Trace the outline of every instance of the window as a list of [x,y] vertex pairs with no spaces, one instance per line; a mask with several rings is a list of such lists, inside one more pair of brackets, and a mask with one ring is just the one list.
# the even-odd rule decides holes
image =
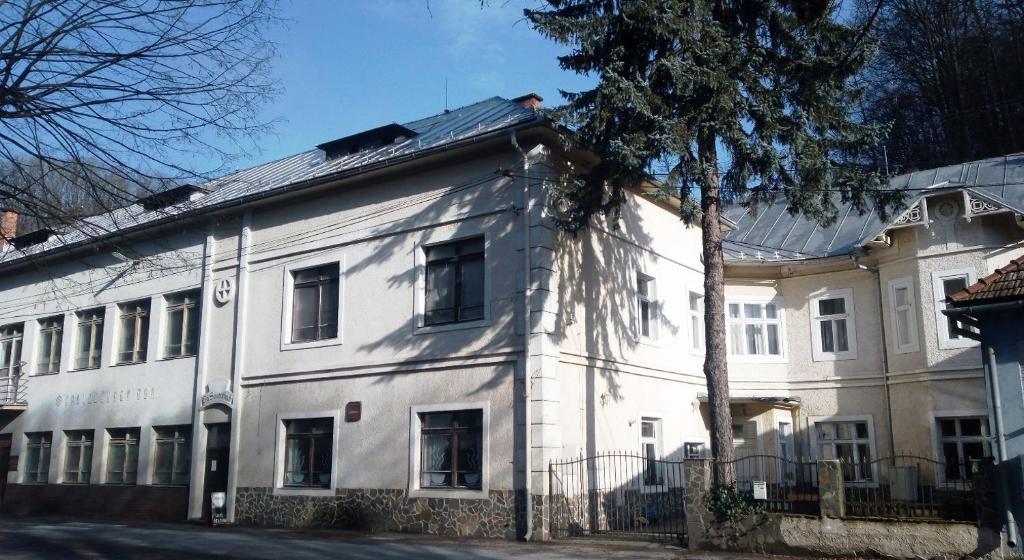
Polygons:
[[141,300],[119,305],[120,319],[120,338],[117,363],[122,364],[142,363],[146,361],[148,337],[150,300]]
[[184,485],[188,484],[190,473],[191,448],[190,444],[191,434],[191,426],[160,427],[154,427],[155,437],[154,470],[153,484],[160,485]]
[[991,455],[990,441],[988,421],[987,417],[964,417],[960,418],[937,418],[940,439],[941,451],[945,465],[944,475],[946,481],[969,481],[973,473],[973,463]]
[[638,333],[640,337],[650,338],[654,337],[656,321],[656,304],[654,300],[654,278],[638,272],[636,279],[636,291],[637,311]]
[[663,485],[663,478],[660,471],[658,460],[661,454],[661,420],[656,418],[644,417],[641,420],[640,436],[641,454],[644,459],[644,466],[643,479],[645,485]]
[[705,337],[704,310],[704,295],[693,292],[689,292],[690,342],[691,350],[700,353],[705,353],[705,346],[704,341]]
[[333,460],[333,418],[316,418],[285,420],[285,466],[283,483],[284,487],[297,487],[330,488]]
[[424,311],[424,325],[432,325],[480,320],[485,318],[485,277],[484,238],[481,236],[449,243],[425,247],[426,277],[425,286],[426,293]]
[[40,374],[55,373],[59,372],[60,366],[63,332],[63,316],[53,316],[39,321],[39,335],[36,372]]
[[446,488],[481,489],[483,460],[482,429],[482,419],[483,415],[481,410],[465,410],[454,412],[439,412],[421,413],[420,418],[420,488]]
[[166,318],[167,322],[164,337],[163,358],[174,358],[195,355],[198,337],[199,315],[197,305],[199,300],[200,292],[196,290],[167,296],[165,300],[166,306]]
[[706,457],[706,445],[702,442],[684,442],[684,459],[700,459]]
[[813,343],[812,351],[813,359],[817,361],[856,359],[856,338],[852,289],[841,289],[810,299]]
[[892,280],[890,284],[890,302],[895,343],[894,352],[899,353],[919,352],[918,336],[913,285],[913,280],[909,277]]
[[33,483],[42,484],[47,482],[48,478],[50,462],[52,438],[52,432],[41,432],[39,433],[30,433],[26,434],[28,440],[27,445],[26,470],[25,475],[25,483]]
[[795,444],[792,429],[792,424],[789,422],[778,422],[777,429],[777,441],[779,456],[783,459],[780,461],[779,478],[779,482],[785,484],[795,482],[796,468],[796,464],[790,461],[795,460]]
[[74,365],[75,369],[89,369],[99,367],[102,353],[103,331],[103,325],[105,314],[104,308],[98,308],[77,313],[77,348]]
[[938,329],[938,341],[940,349],[954,349],[974,346],[978,343],[955,332],[956,322],[953,318],[945,316],[942,312],[946,307],[946,298],[950,295],[967,287],[975,282],[975,274],[973,270],[965,269],[961,270],[933,272],[933,293],[935,301],[936,324]]
[[727,318],[729,337],[729,351],[732,356],[782,356],[781,331],[781,317],[776,303],[767,303],[729,303],[727,307]]
[[13,379],[20,375],[21,351],[23,336],[23,324],[13,324],[0,327],[0,391],[11,389],[10,382],[3,378]]
[[293,278],[292,319],[291,342],[309,342],[336,338],[338,331],[339,307],[339,281],[340,265],[336,263],[292,272]]
[[816,437],[819,458],[823,460],[841,460],[845,482],[869,482],[873,480],[873,471],[871,445],[871,435],[866,421],[843,421],[839,422],[815,422]]
[[109,439],[108,444],[107,467],[107,474],[106,483],[111,484],[136,484],[137,474],[140,428],[131,428],[129,429],[114,429],[108,430]]
[[757,425],[755,421],[748,421],[746,422],[737,422],[732,425],[734,454],[735,458],[739,458],[758,455],[757,429]]
[[93,455],[93,430],[88,430],[65,431],[66,443],[64,474],[63,482],[70,484],[88,484],[90,480],[91,467]]

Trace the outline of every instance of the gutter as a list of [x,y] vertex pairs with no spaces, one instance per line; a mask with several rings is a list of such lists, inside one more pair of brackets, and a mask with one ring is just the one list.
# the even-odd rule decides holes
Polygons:
[[977,314],[997,311],[1014,310],[1024,308],[1024,300],[1016,300],[1016,301],[982,304],[960,307],[947,308],[941,311],[944,314],[952,317],[964,315],[973,316]]
[[532,119],[507,127],[500,128],[479,136],[448,143],[435,147],[358,167],[343,170],[326,175],[280,186],[274,189],[224,201],[213,205],[188,209],[180,213],[168,214],[162,218],[117,230],[108,237],[88,238],[68,245],[64,245],[36,255],[25,255],[6,263],[0,262],[0,270],[15,270],[41,260],[47,260],[91,246],[124,238],[136,232],[172,224],[177,225],[183,220],[200,217],[292,192],[375,171],[383,170],[411,161],[474,145],[499,138],[511,130],[513,136],[516,131],[531,128],[547,121],[536,114]]
[[[1002,409],[1000,387],[996,364],[996,357],[994,349],[991,345],[985,345],[984,350],[986,359],[985,368],[990,379],[992,395],[997,445],[1000,465],[1008,460],[1004,428]],[[1002,465],[997,474],[997,482],[1000,499],[1003,503],[1004,521],[1007,533],[1007,543],[1010,548],[1015,548],[1018,540],[1018,529],[1008,503],[1009,494],[1006,478],[1008,474]]]
[[850,256],[855,268],[873,273],[876,279],[877,297],[879,307],[881,348],[881,364],[883,375],[883,382],[887,417],[890,449],[891,454],[894,458],[896,453],[892,408],[890,374],[888,359],[887,337],[886,333],[882,291],[882,285],[880,277],[880,271],[878,267],[869,267],[859,262],[859,255],[853,252]]
[[529,171],[529,157],[519,144],[516,135],[516,130],[512,130],[509,135],[512,146],[522,157],[523,189],[523,204],[522,213],[524,233],[524,332],[523,371],[524,375],[522,392],[524,416],[524,515],[525,523],[523,541],[531,541],[533,534],[533,506],[532,467],[531,384],[531,330],[531,278],[530,217],[531,205]]

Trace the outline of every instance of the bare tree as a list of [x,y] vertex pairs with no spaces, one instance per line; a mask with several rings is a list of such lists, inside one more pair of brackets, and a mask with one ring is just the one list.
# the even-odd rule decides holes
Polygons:
[[274,0],[0,0],[0,208],[14,208],[43,225],[66,223],[86,213],[124,205],[143,193],[171,183],[197,182],[224,171],[230,163],[253,147],[252,141],[270,125],[259,120],[259,106],[277,91],[268,68],[276,50],[264,33],[276,21]]

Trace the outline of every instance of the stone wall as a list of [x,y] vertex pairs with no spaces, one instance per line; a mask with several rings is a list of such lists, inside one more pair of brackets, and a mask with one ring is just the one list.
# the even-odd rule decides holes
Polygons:
[[[235,522],[241,525],[269,526],[299,528],[311,527],[425,533],[448,536],[464,536],[514,539],[517,535],[516,501],[512,491],[490,491],[488,499],[431,498],[409,498],[405,489],[338,489],[335,496],[275,496],[270,488],[239,488],[235,510]],[[543,516],[535,514],[535,526],[543,527]]]
[[998,531],[968,523],[879,521],[789,516],[761,513],[733,522],[720,522],[706,526],[699,540],[699,546],[706,550],[725,550],[753,552],[763,554],[807,554],[819,557],[873,557],[914,559],[923,558],[961,558],[1000,557],[1000,535]]

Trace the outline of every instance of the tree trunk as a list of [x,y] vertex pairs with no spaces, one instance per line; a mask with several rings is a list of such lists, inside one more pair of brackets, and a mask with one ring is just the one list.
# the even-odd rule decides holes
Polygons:
[[735,479],[734,455],[728,379],[724,301],[724,263],[723,259],[720,214],[719,177],[717,167],[717,151],[714,134],[704,131],[698,141],[699,159],[705,169],[701,183],[701,209],[702,245],[705,276],[704,281],[706,350],[704,368],[708,392],[708,404],[710,421],[711,451],[715,460],[714,473],[714,484],[719,485],[733,484]]

